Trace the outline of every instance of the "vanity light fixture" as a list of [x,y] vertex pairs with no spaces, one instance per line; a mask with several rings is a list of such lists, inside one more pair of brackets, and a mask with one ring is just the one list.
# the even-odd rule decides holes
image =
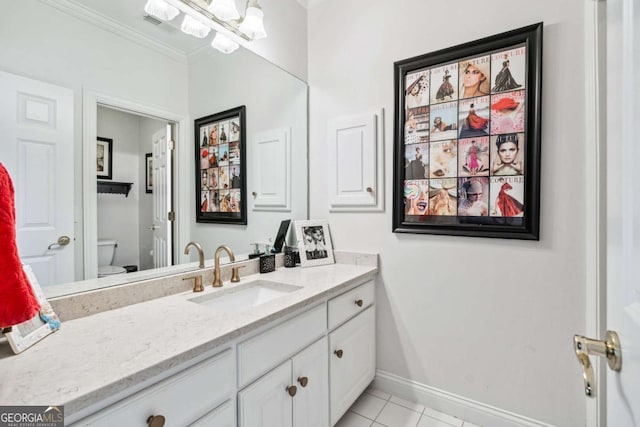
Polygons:
[[208,35],[211,30],[211,28],[203,24],[192,17],[188,15],[185,15],[181,28],[184,33],[192,35],[198,38],[204,38]]
[[267,35],[264,28],[263,17],[263,13],[262,9],[259,5],[257,0],[247,0],[247,5],[245,17],[242,21],[239,27],[239,30],[253,40],[264,39]]
[[175,7],[170,5],[162,0],[148,0],[144,8],[145,12],[161,20],[165,21],[169,21],[175,18],[179,14],[179,10]]
[[235,0],[211,0],[209,5],[208,10],[212,13],[219,19],[225,22],[236,20],[240,18],[240,16],[235,4]]
[[236,20],[240,17],[237,11],[234,0],[149,0],[149,2],[161,1],[185,14],[185,18],[182,27],[182,31],[200,38],[206,37],[211,28],[217,33],[212,42],[211,46],[223,53],[230,53],[236,50],[241,45],[247,47],[252,40],[266,37],[263,20],[263,12],[257,0],[247,0],[246,16],[240,21]]
[[211,44],[212,47],[218,50],[223,53],[228,54],[234,51],[239,48],[239,44],[233,41],[227,37],[222,34],[218,32],[215,36]]

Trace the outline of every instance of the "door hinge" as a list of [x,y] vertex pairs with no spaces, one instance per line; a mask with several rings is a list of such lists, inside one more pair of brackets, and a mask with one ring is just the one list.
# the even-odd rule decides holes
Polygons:
[[172,151],[175,149],[175,142],[173,140],[169,140],[168,143],[168,149]]
[[168,211],[168,220],[170,221],[174,221],[175,219],[175,213],[174,211],[170,211],[169,213]]

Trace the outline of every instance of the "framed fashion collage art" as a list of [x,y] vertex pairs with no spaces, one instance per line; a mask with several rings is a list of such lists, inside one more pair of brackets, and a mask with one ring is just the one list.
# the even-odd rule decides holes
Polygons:
[[244,105],[230,110],[197,119],[195,124],[196,184],[196,221],[203,223],[247,224],[246,194],[246,109]]
[[401,233],[421,233],[535,240],[539,240],[541,95],[542,69],[542,22],[534,25],[394,63],[395,92],[393,232]]

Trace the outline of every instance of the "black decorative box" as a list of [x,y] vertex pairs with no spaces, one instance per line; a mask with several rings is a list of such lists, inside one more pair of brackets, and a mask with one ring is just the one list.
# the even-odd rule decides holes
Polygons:
[[275,271],[275,254],[271,254],[269,255],[264,255],[260,256],[259,261],[259,272],[262,273],[267,273]]

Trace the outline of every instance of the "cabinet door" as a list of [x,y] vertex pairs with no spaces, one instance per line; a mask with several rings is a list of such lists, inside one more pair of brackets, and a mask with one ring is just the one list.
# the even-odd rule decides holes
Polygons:
[[264,376],[247,387],[238,394],[239,416],[238,426],[245,427],[292,427],[292,398],[287,391],[287,387],[291,385],[291,361],[288,360]]
[[331,424],[334,425],[365,389],[375,376],[375,315],[374,306],[372,306],[330,334],[330,376]]
[[377,141],[382,139],[381,125],[383,118],[381,112],[377,114],[371,113],[334,118],[328,123],[328,195],[331,211],[383,211],[383,192],[382,169],[383,152],[381,143]]
[[293,359],[293,373],[292,384],[297,385],[297,392],[293,400],[293,422],[295,427],[329,427],[328,388],[328,361],[327,338],[324,337],[297,355]]

